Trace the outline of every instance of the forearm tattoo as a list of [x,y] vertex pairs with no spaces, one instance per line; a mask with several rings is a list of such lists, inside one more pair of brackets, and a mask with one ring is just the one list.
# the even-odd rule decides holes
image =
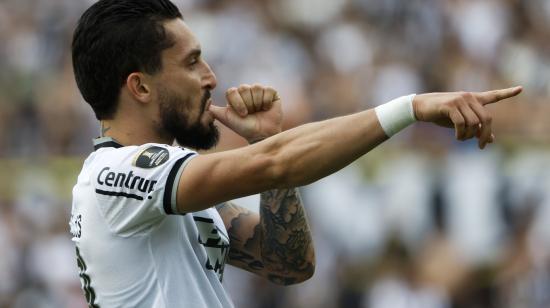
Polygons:
[[288,278],[294,274],[303,275],[312,274],[313,270],[313,266],[311,258],[312,241],[309,227],[300,196],[297,189],[281,189],[267,191],[261,194],[260,211],[260,227],[263,235],[262,240],[260,245],[265,266],[269,268],[272,273],[269,277],[269,279],[280,284],[291,284],[297,278]]
[[228,202],[217,210],[228,212],[234,211],[228,232],[232,242],[229,257],[232,263],[253,272],[263,273],[270,280],[279,284],[292,284],[306,276],[310,277],[314,270],[314,261],[313,246],[309,227],[305,213],[298,191],[294,189],[269,190],[261,194],[260,209],[260,222],[256,225],[252,236],[244,241],[237,235],[247,217],[256,214],[238,207]]

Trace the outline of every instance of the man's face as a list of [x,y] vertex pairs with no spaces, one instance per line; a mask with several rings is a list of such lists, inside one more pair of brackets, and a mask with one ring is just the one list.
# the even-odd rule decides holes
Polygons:
[[164,23],[167,34],[171,36],[175,43],[172,47],[163,51],[162,56],[162,70],[154,76],[156,92],[159,105],[159,121],[157,125],[158,132],[163,136],[177,141],[179,145],[200,149],[208,149],[216,145],[219,135],[217,128],[213,123],[214,119],[208,108],[211,103],[210,92],[216,85],[216,77],[208,65],[201,57],[200,45],[185,23],[180,19],[175,19]]

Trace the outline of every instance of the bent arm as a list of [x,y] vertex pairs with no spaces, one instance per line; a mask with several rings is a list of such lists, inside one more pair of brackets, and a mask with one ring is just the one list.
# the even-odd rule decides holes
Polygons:
[[264,277],[277,284],[288,285],[305,281],[313,275],[315,266],[314,250],[310,230],[302,203],[297,189],[269,190],[261,194],[259,214],[238,206],[231,202],[227,202],[217,207],[229,233],[230,240],[229,263],[235,266]]

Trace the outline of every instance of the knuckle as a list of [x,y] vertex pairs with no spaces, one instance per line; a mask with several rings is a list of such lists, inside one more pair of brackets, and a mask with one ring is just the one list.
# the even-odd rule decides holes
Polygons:
[[263,90],[264,88],[261,84],[255,83],[257,84],[253,84],[252,87],[253,90]]
[[472,93],[470,92],[461,92],[461,97],[468,100],[472,100],[474,97]]
[[469,127],[473,127],[473,128],[477,127],[480,123],[480,120],[476,118],[474,119],[472,119],[467,122],[467,126]]
[[228,89],[225,94],[227,95],[225,96],[228,96],[236,92],[237,90],[237,88],[233,87],[232,87]]
[[238,89],[238,90],[240,93],[250,90],[250,86],[246,84],[243,84],[239,86]]
[[464,100],[463,99],[461,96],[458,96],[454,98],[449,102],[449,105],[454,107],[458,107],[462,105]]
[[269,91],[264,91],[263,97],[261,98],[265,101],[263,102],[270,102],[273,97],[273,93],[267,92]]
[[489,116],[485,115],[481,115],[480,118],[480,122],[483,124],[490,124],[492,120],[493,119]]

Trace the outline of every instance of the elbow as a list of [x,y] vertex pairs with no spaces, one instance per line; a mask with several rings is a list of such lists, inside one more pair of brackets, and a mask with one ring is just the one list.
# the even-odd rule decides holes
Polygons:
[[315,270],[315,266],[314,262],[312,262],[308,264],[308,266],[307,270],[303,271],[297,278],[294,284],[296,284],[304,282],[308,280],[313,277]]
[[285,261],[281,260],[281,262],[269,271],[267,278],[273,283],[279,285],[286,286],[298,284],[306,281],[313,277],[316,266],[316,260],[313,245],[310,243],[302,256],[297,258],[285,258]]
[[313,277],[315,270],[316,265],[316,261],[314,249],[312,243],[310,243],[309,248],[307,253],[309,257],[306,257],[306,260],[298,273],[297,278],[295,283],[301,283],[308,280]]
[[311,260],[304,263],[299,269],[295,269],[291,271],[286,271],[283,273],[273,273],[268,275],[268,279],[272,282],[278,285],[285,286],[293,285],[301,283],[306,281],[313,277],[315,270],[315,261]]
[[272,283],[283,286],[288,286],[298,284],[306,281],[313,277],[315,269],[315,264],[310,264],[306,270],[291,273],[287,273],[283,275],[277,274],[271,274],[267,277]]

